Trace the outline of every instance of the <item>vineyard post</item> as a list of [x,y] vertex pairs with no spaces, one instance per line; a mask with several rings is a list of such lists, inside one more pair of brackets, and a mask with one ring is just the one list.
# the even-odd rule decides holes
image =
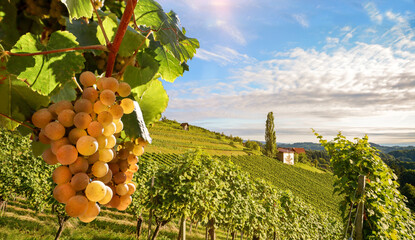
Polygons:
[[[152,221],[153,210],[151,208],[150,210],[148,222],[148,240],[152,239],[151,238],[151,235]],[[154,175],[151,180],[151,185],[150,189],[152,189],[154,186]],[[150,198],[150,202],[154,201],[153,200],[153,197],[151,193]]]
[[179,236],[178,240],[186,240],[186,217],[184,214],[181,218],[180,223]]
[[[363,225],[364,205],[364,201],[362,200],[360,200],[358,204],[356,220],[355,226],[356,232],[356,240],[362,240],[363,238]],[[359,175],[358,182],[358,187],[357,194],[359,197],[364,195],[366,176],[364,175]]]
[[136,231],[136,235],[137,239],[139,239],[141,234],[143,219],[141,212],[139,216],[137,219]]

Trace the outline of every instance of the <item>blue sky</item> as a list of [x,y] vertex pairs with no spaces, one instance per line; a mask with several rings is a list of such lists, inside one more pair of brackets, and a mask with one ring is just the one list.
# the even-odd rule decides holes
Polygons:
[[198,38],[201,46],[194,59],[188,62],[190,70],[172,84],[166,82],[165,87],[170,97],[169,105],[164,115],[180,122],[187,122],[216,131],[239,136],[245,139],[264,140],[265,117],[270,110],[274,113],[278,142],[291,142],[316,141],[311,128],[331,139],[339,130],[349,137],[361,137],[368,133],[370,141],[383,144],[415,145],[415,2],[411,0],[358,1],[348,0],[313,1],[309,0],[213,0],[209,1],[193,0],[159,0],[165,11],[174,10],[179,16],[188,36]]

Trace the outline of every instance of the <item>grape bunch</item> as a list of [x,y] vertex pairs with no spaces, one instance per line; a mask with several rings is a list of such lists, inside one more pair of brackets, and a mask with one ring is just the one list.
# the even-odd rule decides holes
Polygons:
[[53,182],[57,184],[53,192],[53,196],[58,202],[66,204],[65,209],[67,214],[72,217],[77,217],[83,222],[92,222],[100,212],[100,205],[115,208],[119,210],[125,210],[131,202],[131,195],[136,191],[136,186],[132,181],[133,175],[138,169],[138,156],[143,154],[146,142],[142,139],[117,144],[117,137],[123,128],[121,117],[134,111],[134,104],[132,100],[126,97],[130,94],[131,88],[128,84],[111,77],[98,78],[91,72],[87,71],[80,74],[80,81],[84,88],[82,93],[75,102],[61,101],[39,110],[32,115],[32,123],[40,129],[38,137],[43,144],[50,144],[50,148],[46,149],[42,155],[45,162],[50,165],[61,164],[54,171],[52,175]]

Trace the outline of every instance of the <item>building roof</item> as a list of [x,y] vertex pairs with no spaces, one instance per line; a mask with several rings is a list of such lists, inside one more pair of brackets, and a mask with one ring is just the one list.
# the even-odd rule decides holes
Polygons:
[[306,153],[304,148],[292,148],[293,151],[298,154],[305,153]]
[[284,153],[294,153],[294,151],[292,149],[288,148],[278,148],[278,151]]
[[182,124],[179,125],[181,126],[188,126],[190,124],[186,123],[182,123]]

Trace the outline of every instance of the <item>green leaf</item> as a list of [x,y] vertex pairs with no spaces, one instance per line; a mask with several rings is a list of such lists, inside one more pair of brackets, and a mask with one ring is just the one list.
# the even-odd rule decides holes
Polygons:
[[128,138],[137,138],[141,137],[142,138],[146,141],[150,143],[151,143],[152,139],[151,138],[148,130],[144,121],[142,113],[139,104],[135,101],[134,102],[135,109],[134,110],[131,114],[124,114],[122,118],[122,122],[124,123],[124,132]]
[[[160,80],[155,79],[146,84],[145,89],[141,88],[137,88],[132,90],[133,95],[135,95],[135,99],[139,104],[141,108],[144,118],[145,123],[148,125],[154,122],[159,120],[161,117],[161,113],[163,113],[167,107],[169,98]],[[137,94],[136,90],[142,91],[141,95]]]
[[156,54],[148,48],[144,51],[142,51],[138,52],[136,59],[142,69],[143,68],[149,67],[152,68],[154,72],[157,72],[159,68],[159,62],[156,60],[155,59]]
[[65,83],[63,87],[57,91],[57,93],[51,96],[51,101],[56,103],[57,102],[65,100],[72,101],[76,100],[77,96],[76,87],[77,87],[75,83],[72,81]]
[[[66,20],[66,30],[76,36],[76,39],[80,46],[86,46],[97,45],[101,44],[97,37],[97,29],[98,25],[96,21],[92,21],[87,24],[85,20],[79,19],[81,20],[75,20],[71,22],[67,18]],[[93,50],[91,51],[95,53],[94,54],[98,55],[98,53],[103,51]]]
[[75,19],[84,17],[89,18],[93,17],[92,16],[93,11],[93,7],[90,1],[91,0],[62,0],[61,2],[66,5],[67,8],[70,16],[70,19]]
[[17,129],[22,136],[32,135],[33,133],[33,131],[29,128],[26,127],[22,125],[19,125],[17,128]]
[[[60,84],[71,80],[75,73],[79,73],[83,69],[85,60],[80,52],[65,52],[63,53],[56,53],[44,55],[28,56],[12,56],[8,62],[7,67],[10,72],[18,76],[19,79],[26,79],[31,86],[33,90],[37,91],[43,95],[48,95]],[[12,49],[12,53],[29,53],[67,48],[75,47],[78,46],[74,35],[66,31],[57,31],[52,33],[49,41],[45,47],[40,41],[40,36],[36,36],[29,33],[23,35]]]
[[17,13],[16,2],[17,1],[14,0],[10,1],[1,1],[0,4],[0,36],[1,42],[5,48],[7,50],[11,49],[14,44],[15,44],[19,37],[19,33],[17,27],[16,21]]
[[[43,106],[47,106],[49,102],[49,98],[41,95],[39,93],[35,92],[25,83],[9,73],[5,69],[6,62],[3,59],[0,63],[0,96],[2,96],[2,101],[0,101],[0,113],[4,114],[18,121],[22,122],[30,118],[32,113],[36,110]],[[3,117],[0,117],[0,126],[6,127],[8,129],[13,129],[19,125],[15,122]]]
[[153,78],[156,72],[155,70],[149,67],[145,67],[144,69],[141,69],[130,66],[128,66],[124,75],[124,81],[130,84],[132,91],[132,95],[135,100],[139,103],[144,117],[145,123],[148,125],[160,118],[162,112],[166,109],[168,101],[168,96],[161,83],[159,80]]
[[192,58],[196,52],[196,49],[199,48],[199,43],[197,39],[189,38],[185,36],[185,30],[180,27],[180,21],[177,15],[172,11],[165,13],[161,6],[156,2],[152,0],[140,0],[135,9],[136,21],[138,25],[143,25],[155,30],[154,36],[156,41],[160,41],[180,62],[186,61]]
[[176,78],[183,75],[184,70],[180,63],[180,61],[173,56],[164,46],[161,46],[157,48],[156,47],[155,52],[158,55],[154,58],[159,61],[160,66],[159,71],[163,79],[169,82],[174,82]]
[[[147,39],[140,33],[136,31],[131,27],[127,27],[127,30],[121,43],[118,54],[123,57],[132,56],[134,52],[139,46],[142,42]],[[108,39],[113,43],[118,27],[120,21],[117,19],[116,15],[111,13],[112,14],[100,14],[104,18],[103,22],[103,26],[107,35]],[[106,42],[103,34],[101,28],[97,25],[97,37],[100,43],[104,45],[106,44]],[[142,44],[141,49],[147,46],[146,44]]]
[[[138,68],[130,66],[128,66],[124,74],[124,81],[128,83],[132,89],[142,86],[146,84],[153,79],[153,78],[157,72],[157,70],[155,70],[149,67],[142,68]],[[140,96],[142,93],[142,91],[135,90]]]
[[50,145],[41,143],[42,142],[32,141],[31,143],[33,155],[36,157],[42,155],[43,152],[50,147]]

